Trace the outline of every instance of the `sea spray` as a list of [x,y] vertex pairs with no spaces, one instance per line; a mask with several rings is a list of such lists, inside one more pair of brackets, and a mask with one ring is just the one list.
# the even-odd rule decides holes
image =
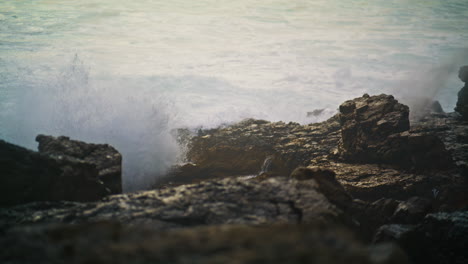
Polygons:
[[[398,82],[396,86],[389,93],[396,96],[401,102],[410,106],[410,114],[413,119],[417,119],[424,113],[434,100],[438,100],[451,97],[454,101],[456,97],[448,95],[456,95],[459,88],[455,83],[459,80],[456,76],[460,67],[468,62],[468,49],[463,49],[453,53],[454,55],[439,62],[440,63],[429,65],[418,65],[416,69],[410,72],[406,78]],[[454,103],[441,102],[446,112],[452,112]]]
[[123,155],[123,183],[124,191],[129,191],[147,188],[176,161],[179,149],[175,139],[170,135],[171,125],[171,102],[163,96],[158,96],[157,92],[151,91],[151,87],[140,87],[137,82],[132,82],[133,86],[120,80],[110,81],[97,80],[90,77],[90,69],[76,55],[71,63],[64,68],[56,77],[50,78],[47,83],[39,79],[29,78],[26,91],[22,93],[14,107],[14,115],[6,119],[8,130],[8,140],[34,149],[36,145],[34,141],[36,134],[65,135],[75,139],[90,142],[113,144]]

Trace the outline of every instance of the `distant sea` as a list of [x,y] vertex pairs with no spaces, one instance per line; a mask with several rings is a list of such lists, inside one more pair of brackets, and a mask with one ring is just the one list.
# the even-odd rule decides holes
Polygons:
[[[183,158],[183,151],[173,139],[173,128],[209,128],[250,117],[276,121],[307,123],[321,121],[334,114],[340,102],[365,94],[391,93],[403,102],[411,105],[421,97],[439,100],[446,111],[453,111],[457,91],[463,86],[456,76],[459,66],[468,64],[468,0],[261,0],[196,0],[155,1],[151,0],[126,1],[122,0],[0,0],[0,138],[33,149],[37,148],[34,139],[37,134],[66,135],[79,140],[112,144],[124,154],[124,187],[127,191],[146,188],[154,179]],[[325,109],[320,116],[307,117],[305,113],[317,109]]]

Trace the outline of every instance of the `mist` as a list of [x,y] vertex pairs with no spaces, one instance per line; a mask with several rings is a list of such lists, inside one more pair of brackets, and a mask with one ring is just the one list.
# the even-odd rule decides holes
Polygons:
[[[423,65],[412,71],[407,78],[397,82],[397,85],[389,92],[397,97],[402,103],[407,104],[410,108],[410,118],[417,119],[421,117],[429,106],[434,101],[440,101],[443,107],[445,112],[454,112],[453,107],[456,101],[458,90],[464,85],[455,85],[460,81],[458,77],[458,71],[460,67],[468,63],[468,49],[463,50],[455,53],[451,57],[441,60],[441,64],[427,66]],[[446,98],[450,98],[449,102]],[[442,97],[446,100],[441,100]]]
[[179,147],[171,134],[171,125],[174,115],[170,101],[163,96],[158,96],[147,82],[126,81],[125,79],[117,79],[112,81],[90,78],[90,69],[81,61],[79,57],[75,56],[72,62],[68,64],[54,77],[42,80],[37,76],[30,76],[23,81],[24,87],[13,108],[12,115],[7,116],[5,124],[8,130],[6,137],[13,142],[35,150],[37,145],[34,141],[37,134],[44,134],[56,136],[65,135],[77,140],[95,143],[107,143],[118,149],[123,155],[123,188],[125,192],[149,188],[157,177],[161,175],[171,166],[176,163],[180,153]]

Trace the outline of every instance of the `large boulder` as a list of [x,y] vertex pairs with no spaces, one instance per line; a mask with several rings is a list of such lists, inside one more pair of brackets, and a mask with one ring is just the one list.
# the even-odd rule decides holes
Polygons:
[[450,154],[446,150],[443,142],[436,135],[423,133],[418,134],[410,133],[409,114],[409,108],[405,105],[401,104],[392,96],[386,95],[370,96],[366,94],[362,97],[347,101],[340,106],[341,140],[339,148],[341,157],[345,160],[362,163],[385,163],[394,164],[403,167],[415,167],[419,169],[448,168],[451,164]]
[[468,66],[464,66],[460,68],[459,73],[459,77],[465,84],[463,88],[459,91],[458,96],[458,100],[455,109],[456,113],[457,112],[461,115],[463,120],[468,120]]
[[339,108],[340,112],[341,135],[342,139],[340,146],[341,155],[348,160],[362,161],[369,162],[379,160],[378,152],[382,147],[383,144],[390,135],[403,132],[409,130],[409,110],[408,106],[401,104],[392,96],[388,95],[370,96],[366,94],[362,97],[344,102]]
[[98,177],[110,191],[111,194],[115,194],[122,193],[122,169],[121,171],[122,158],[121,154],[114,148],[107,144],[94,144],[73,140],[66,136],[55,137],[42,135],[38,135],[35,140],[39,143],[38,147],[39,153],[53,157],[71,159],[84,163],[89,164],[96,167],[98,171],[99,177]]
[[66,157],[52,157],[40,154],[12,144],[0,140],[0,206],[9,206],[36,201],[57,201],[61,200],[78,201],[90,201],[97,200],[109,194],[105,187],[98,179],[98,172],[94,166],[78,160],[67,159]]

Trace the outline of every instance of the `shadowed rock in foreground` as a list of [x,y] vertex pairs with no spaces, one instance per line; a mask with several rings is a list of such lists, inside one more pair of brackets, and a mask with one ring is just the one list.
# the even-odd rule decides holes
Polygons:
[[13,260],[17,263],[47,263],[52,260],[56,263],[107,263],[111,264],[126,263],[198,263],[202,264],[249,263],[316,263],[329,264],[350,263],[373,264],[402,264],[409,263],[406,256],[397,246],[390,244],[383,244],[367,247],[356,241],[347,230],[328,225],[276,225],[265,227],[251,227],[239,225],[203,227],[165,232],[157,232],[150,226],[126,227],[116,222],[101,222],[76,225],[61,225],[12,230],[0,238],[0,260]]
[[54,157],[70,159],[76,160],[80,162],[87,163],[93,165],[97,168],[99,174],[98,177],[110,191],[111,194],[115,194],[122,193],[122,173],[121,169],[122,161],[122,155],[114,148],[107,144],[92,144],[74,140],[64,136],[56,137],[42,135],[38,135],[35,140],[39,143],[38,147],[39,153]]
[[238,179],[227,179],[207,181],[196,184],[135,193],[110,196],[99,202],[91,203],[58,202],[54,203],[34,203],[0,210],[0,260],[5,261],[13,260],[17,263],[46,263],[50,261],[57,263],[267,263],[408,263],[406,255],[396,246],[391,244],[382,244],[366,247],[356,240],[344,227],[353,225],[345,212],[352,202],[349,196],[333,177],[315,174],[311,177],[303,177],[299,180],[280,177],[261,181]]
[[414,263],[464,264],[468,262],[468,211],[459,211],[461,212],[428,214],[422,222],[416,225],[386,225],[381,227],[378,231],[375,237],[375,241],[397,241],[406,251]]
[[464,120],[468,120],[468,66],[464,66],[460,68],[459,73],[458,75],[461,81],[465,83],[464,87],[458,92],[458,100],[455,109],[455,111],[459,113]]
[[325,223],[345,223],[344,212],[330,201],[320,189],[321,184],[314,180],[300,181],[284,178],[275,178],[260,182],[237,179],[228,179],[208,181],[195,184],[157,190],[110,196],[96,203],[46,203],[31,204],[0,210],[0,231],[10,228],[18,224],[59,223],[79,223],[92,221],[111,220],[131,225],[138,225],[144,223],[150,224],[156,229],[162,230],[179,227],[187,227],[203,225],[226,224],[250,224],[254,225],[272,223],[306,223],[311,221]]
[[98,172],[95,166],[78,160],[59,157],[51,157],[16,146],[0,140],[0,207],[13,205],[37,201],[59,201],[63,200],[78,201],[92,201],[97,200],[109,194],[105,187],[98,179]]

